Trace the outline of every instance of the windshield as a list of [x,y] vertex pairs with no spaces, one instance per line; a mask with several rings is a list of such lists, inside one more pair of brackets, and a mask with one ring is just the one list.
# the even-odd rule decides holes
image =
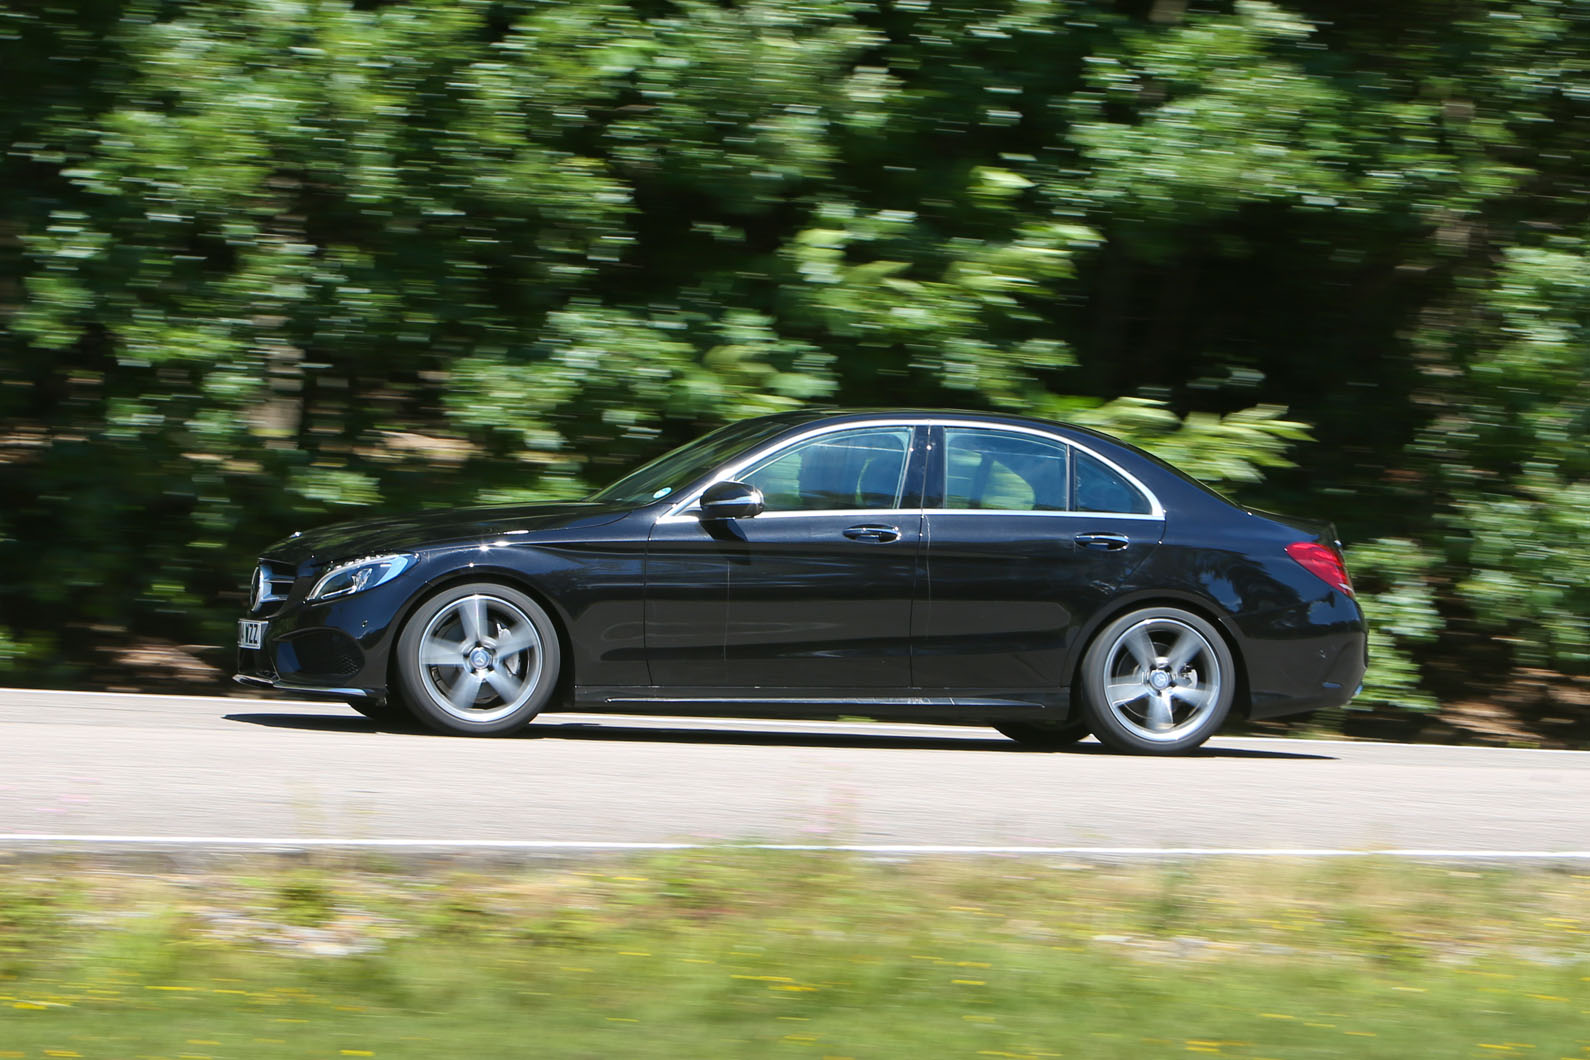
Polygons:
[[787,427],[787,423],[770,423],[764,419],[737,422],[715,430],[646,464],[592,495],[589,500],[620,504],[645,504],[672,495],[705,475],[738,453]]

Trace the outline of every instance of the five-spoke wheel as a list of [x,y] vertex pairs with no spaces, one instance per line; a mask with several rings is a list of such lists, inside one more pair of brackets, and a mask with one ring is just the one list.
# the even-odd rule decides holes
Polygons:
[[551,619],[539,605],[523,593],[501,584],[475,583],[451,587],[423,603],[408,620],[399,636],[397,668],[405,699],[418,719],[443,732],[482,735],[507,733],[526,724],[541,710],[555,689],[560,663],[559,643]]
[[1123,615],[1100,631],[1085,654],[1082,669],[1084,708],[1094,734],[1112,749],[1136,753],[1168,754],[1192,750],[1207,740],[1222,724],[1232,703],[1236,670],[1231,653],[1220,633],[1202,617],[1174,607],[1150,607]]

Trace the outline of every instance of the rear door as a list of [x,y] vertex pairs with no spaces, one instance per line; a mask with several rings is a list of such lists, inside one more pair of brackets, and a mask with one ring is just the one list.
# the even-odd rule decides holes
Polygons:
[[944,424],[933,429],[923,524],[924,574],[913,621],[913,679],[927,695],[940,690],[1044,694],[1069,685],[1066,663],[1080,628],[1161,540],[1164,514],[1152,497],[1121,469],[1058,436],[1027,428]]

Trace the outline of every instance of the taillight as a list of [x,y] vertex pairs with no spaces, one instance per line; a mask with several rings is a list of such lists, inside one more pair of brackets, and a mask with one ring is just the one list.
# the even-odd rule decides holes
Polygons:
[[1292,559],[1333,588],[1351,597],[1355,595],[1343,558],[1336,549],[1316,542],[1303,541],[1287,545],[1285,550]]

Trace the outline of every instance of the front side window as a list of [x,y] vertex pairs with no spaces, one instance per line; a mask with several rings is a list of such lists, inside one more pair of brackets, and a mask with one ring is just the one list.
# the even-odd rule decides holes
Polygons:
[[981,429],[946,428],[944,432],[946,472],[944,507],[948,509],[1023,511],[1063,511],[1067,510],[1068,448],[1063,443],[1025,434]]
[[894,509],[900,507],[912,431],[910,427],[862,428],[825,434],[782,451],[737,478],[762,490],[767,511],[809,511],[863,509]]

